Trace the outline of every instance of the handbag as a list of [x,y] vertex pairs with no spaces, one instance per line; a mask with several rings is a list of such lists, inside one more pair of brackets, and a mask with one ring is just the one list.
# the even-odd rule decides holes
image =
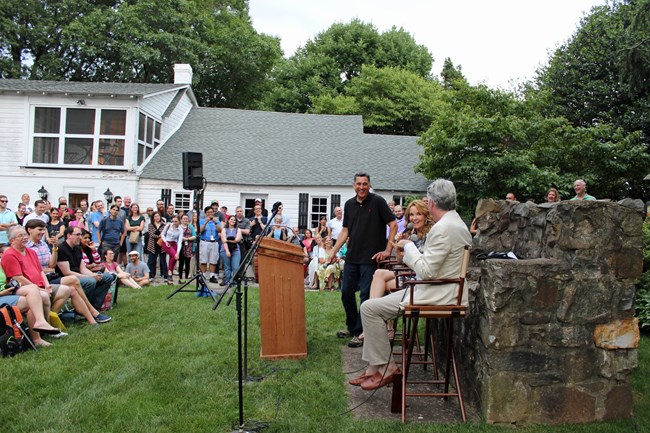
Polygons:
[[160,237],[156,240],[156,244],[160,246],[162,246],[163,243],[162,236]]
[[131,231],[129,234],[129,243],[133,244],[137,244],[139,241],[140,233],[137,231]]

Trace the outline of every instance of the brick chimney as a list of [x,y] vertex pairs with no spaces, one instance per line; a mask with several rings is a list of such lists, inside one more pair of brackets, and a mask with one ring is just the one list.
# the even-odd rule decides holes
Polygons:
[[192,79],[193,73],[191,65],[187,64],[174,64],[174,84],[192,84]]

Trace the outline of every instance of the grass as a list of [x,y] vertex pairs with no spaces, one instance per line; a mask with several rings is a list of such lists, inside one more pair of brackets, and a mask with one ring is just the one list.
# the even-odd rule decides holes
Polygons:
[[[179,293],[170,300],[165,299],[172,289],[165,286],[136,291],[121,289],[119,303],[111,312],[114,320],[95,329],[83,323],[70,326],[68,338],[54,342],[55,347],[0,360],[3,366],[0,384],[4,398],[0,410],[0,432],[102,432],[226,432],[235,429],[238,420],[236,302],[227,307],[224,301],[214,313],[208,298],[197,299],[190,293]],[[257,288],[249,292],[249,375],[264,376],[264,381],[244,383],[244,416],[249,430],[258,419],[266,425],[269,432],[443,432],[508,431],[513,429],[481,423],[445,425],[435,424],[402,424],[398,422],[377,420],[356,420],[352,414],[342,414],[348,409],[340,347],[343,342],[333,337],[333,332],[341,326],[343,315],[338,293],[306,292],[308,347],[309,358],[298,361],[264,361],[259,358],[259,317]],[[533,426],[516,428],[525,432],[611,432],[650,431],[650,338],[643,337],[639,349],[639,366],[633,377],[636,418],[587,425]]]

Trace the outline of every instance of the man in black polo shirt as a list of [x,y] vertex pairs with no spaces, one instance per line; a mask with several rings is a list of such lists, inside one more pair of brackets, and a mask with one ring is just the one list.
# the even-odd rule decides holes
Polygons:
[[[392,250],[392,244],[390,240],[394,239],[397,229],[394,215],[383,198],[369,191],[371,186],[369,175],[365,173],[356,173],[353,185],[356,196],[345,202],[344,211],[343,226],[333,250],[332,259],[349,237],[349,242],[346,257],[341,293],[341,297],[346,316],[346,322],[347,330],[340,331],[336,334],[340,338],[354,337],[348,344],[349,347],[360,347],[363,343],[359,336],[362,332],[361,319],[356,301],[356,292],[360,290],[360,303],[365,302],[369,297],[370,285],[378,261],[388,258]],[[386,237],[386,225],[389,227],[388,241]]]
[[[73,275],[77,276],[87,297],[91,304],[95,309],[100,310],[103,305],[104,299],[114,279],[113,275],[109,273],[101,274],[96,274],[87,269],[82,259],[82,251],[80,246],[82,229],[70,226],[64,231],[65,241],[58,247],[58,254],[56,270],[58,275],[63,276]],[[99,323],[109,321],[111,318],[100,313],[96,320]]]

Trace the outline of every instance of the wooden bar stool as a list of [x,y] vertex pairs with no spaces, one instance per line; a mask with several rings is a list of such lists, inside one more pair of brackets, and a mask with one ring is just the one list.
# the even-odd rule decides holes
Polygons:
[[[404,307],[404,313],[402,319],[402,371],[401,384],[395,384],[393,391],[393,409],[395,406],[398,398],[395,393],[401,393],[401,406],[402,422],[406,421],[406,397],[442,397],[446,400],[450,397],[458,397],[462,419],[466,422],[466,415],[454,350],[454,320],[465,318],[467,306],[461,305],[465,283],[465,279],[469,262],[469,246],[466,245],[464,253],[460,276],[452,279],[418,280],[408,280],[404,283],[410,290],[409,304]],[[436,373],[433,380],[409,380],[409,371],[411,364],[416,363],[412,360],[418,330],[417,326],[420,318],[430,322],[434,319],[438,319],[446,325],[446,355],[444,375],[440,379],[437,374],[438,367],[435,363],[437,359],[433,358],[431,363]],[[416,286],[420,284],[433,285],[449,284],[458,283],[458,293],[455,305],[420,305],[414,303],[413,294]],[[416,392],[412,390],[419,385],[428,385],[440,386],[444,389],[437,392]],[[435,337],[433,332],[429,329],[427,338],[428,346],[435,354]],[[454,375],[452,384],[450,373]]]

